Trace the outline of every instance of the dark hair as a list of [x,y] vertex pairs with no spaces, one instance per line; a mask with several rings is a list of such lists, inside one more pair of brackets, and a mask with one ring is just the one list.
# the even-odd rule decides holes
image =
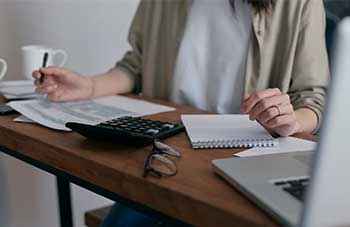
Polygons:
[[[275,1],[276,0],[242,0],[244,1],[248,1],[254,8],[260,12],[263,11],[268,11],[273,5]],[[233,8],[234,8],[234,4],[235,0],[229,0]]]

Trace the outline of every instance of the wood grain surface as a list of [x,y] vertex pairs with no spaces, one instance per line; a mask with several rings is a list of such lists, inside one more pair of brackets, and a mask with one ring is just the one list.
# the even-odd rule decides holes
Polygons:
[[[195,226],[277,226],[273,220],[248,200],[233,187],[216,175],[212,169],[211,161],[215,159],[233,157],[233,153],[243,151],[239,149],[229,149],[193,150],[185,132],[164,141],[182,152],[183,157],[176,161],[178,168],[178,174],[173,177],[156,178],[151,176],[146,178],[142,177],[144,163],[151,147],[135,148],[108,143],[88,140],[74,132],[62,132],[49,129],[35,124],[16,123],[12,120],[19,115],[0,117],[0,145],[47,164],[72,175],[128,198],[175,218]],[[175,105],[167,102],[147,99],[146,100],[175,107],[176,111],[149,116],[149,118],[178,123],[180,122],[180,114],[199,113],[205,113],[189,107]],[[296,135],[299,137],[314,140],[315,137],[308,135]],[[136,96],[128,96],[135,98],[141,98]]]

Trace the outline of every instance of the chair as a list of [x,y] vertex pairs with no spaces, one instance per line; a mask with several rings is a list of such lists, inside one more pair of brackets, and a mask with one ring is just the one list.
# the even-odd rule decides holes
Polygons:
[[342,19],[347,16],[350,16],[350,0],[324,0],[325,7],[326,11],[326,20],[327,25],[326,30],[326,38],[328,53],[330,53],[332,49],[333,39],[335,29],[337,25],[341,20]]

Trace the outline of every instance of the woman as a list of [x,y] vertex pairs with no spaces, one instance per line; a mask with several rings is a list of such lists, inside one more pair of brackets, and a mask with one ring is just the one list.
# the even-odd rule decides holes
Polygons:
[[[106,73],[92,77],[84,77],[67,69],[52,67],[40,70],[46,77],[44,84],[37,89],[38,94],[47,94],[51,101],[63,101],[85,99],[106,95],[134,92],[155,98],[164,99],[219,113],[234,113],[249,114],[251,120],[257,120],[270,131],[282,136],[287,136],[300,132],[310,133],[316,132],[320,125],[325,102],[326,88],[329,77],[329,72],[325,41],[325,18],[322,0],[215,0],[183,0],[161,1],[141,1],[130,30],[129,39],[132,48],[116,66]],[[39,85],[40,74],[38,70],[33,73],[35,84]],[[121,207],[114,207],[121,213]]]

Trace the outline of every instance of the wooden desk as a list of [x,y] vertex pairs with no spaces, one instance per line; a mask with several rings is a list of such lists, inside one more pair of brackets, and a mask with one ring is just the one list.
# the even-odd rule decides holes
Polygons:
[[[176,176],[167,178],[142,177],[144,163],[151,147],[134,148],[87,140],[78,134],[54,131],[35,124],[19,124],[12,121],[16,116],[12,115],[0,118],[0,150],[8,154],[53,174],[58,177],[61,217],[61,226],[71,226],[69,184],[71,182],[106,197],[155,217],[170,220],[176,223],[176,219],[194,226],[276,226],[276,223],[232,187],[213,172],[211,164],[212,159],[233,157],[231,156],[240,149],[220,150],[192,150],[185,133],[180,134],[165,141],[165,142],[181,151],[183,156],[177,163],[179,172]],[[177,111],[150,116],[151,118],[166,121],[179,122],[181,113],[200,113],[202,112],[185,106],[177,106],[166,102],[150,100],[159,103],[176,107]],[[299,135],[300,138],[315,139],[311,136]]]

